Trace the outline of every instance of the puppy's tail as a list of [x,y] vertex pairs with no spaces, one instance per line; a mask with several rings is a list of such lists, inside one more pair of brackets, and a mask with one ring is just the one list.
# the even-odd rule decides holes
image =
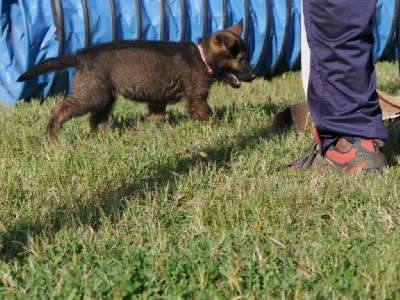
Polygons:
[[58,58],[53,58],[47,59],[43,61],[37,65],[33,67],[21,75],[17,80],[19,82],[25,81],[32,78],[50,71],[60,71],[67,68],[75,67],[79,65],[79,59],[75,56],[62,56]]

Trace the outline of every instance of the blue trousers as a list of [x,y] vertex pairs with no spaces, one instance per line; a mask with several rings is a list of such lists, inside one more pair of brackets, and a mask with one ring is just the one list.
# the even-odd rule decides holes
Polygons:
[[339,138],[344,137],[352,141],[358,138],[377,139],[387,140],[388,136],[387,130],[383,125],[381,111],[376,90],[376,75],[372,55],[373,40],[372,21],[377,0],[303,0],[304,20],[311,57],[310,62],[310,74],[307,95],[309,108],[322,143],[322,153],[326,151],[329,146]]

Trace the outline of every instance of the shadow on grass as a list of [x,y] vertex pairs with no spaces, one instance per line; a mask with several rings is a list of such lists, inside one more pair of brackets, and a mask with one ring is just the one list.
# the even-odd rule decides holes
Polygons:
[[[212,163],[219,167],[229,168],[229,163],[232,151],[244,151],[250,147],[255,146],[265,139],[271,138],[274,134],[284,134],[288,128],[283,128],[279,131],[268,128],[266,120],[265,127],[258,127],[243,133],[238,134],[235,139],[230,139],[231,142],[223,144],[216,144],[198,150],[207,153],[207,158],[199,155],[187,156],[182,156],[178,155],[175,159],[169,161],[165,164],[153,166],[151,178],[137,178],[133,184],[125,185],[124,181],[120,183],[121,188],[113,190],[106,189],[98,194],[102,198],[96,200],[96,206],[91,200],[87,205],[81,206],[72,211],[56,205],[46,217],[34,222],[24,222],[17,224],[1,238],[3,246],[0,252],[0,257],[6,260],[20,256],[24,256],[24,252],[28,244],[28,238],[45,232],[46,236],[50,234],[54,234],[64,226],[72,224],[78,224],[90,226],[96,230],[100,226],[101,218],[104,216],[112,218],[116,215],[120,214],[124,206],[124,200],[128,197],[142,193],[144,189],[158,189],[168,184],[173,188],[176,183],[170,176],[172,171],[178,175],[184,175],[188,174],[191,168],[199,164],[208,163]],[[216,116],[222,119],[224,118],[228,123],[232,121],[235,109],[241,109],[234,106],[235,107],[220,107],[216,109]],[[279,109],[275,104],[264,104],[262,105],[246,105],[247,109],[261,110],[267,117]],[[120,126],[130,126],[132,120],[128,120],[128,123],[121,123]],[[64,212],[60,218],[60,211]],[[103,186],[107,186],[106,182]]]
[[[151,176],[147,178],[137,178],[133,184],[126,184],[126,182],[120,182],[120,188],[112,190],[106,188],[99,193],[100,199],[96,198],[96,206],[93,199],[89,199],[88,204],[72,210],[57,205],[44,219],[33,222],[24,222],[17,224],[1,238],[3,246],[0,252],[0,257],[6,260],[25,255],[24,252],[28,244],[28,237],[37,235],[45,232],[46,236],[54,234],[64,226],[75,224],[90,226],[96,230],[101,226],[101,218],[104,216],[112,219],[116,216],[120,215],[124,208],[125,199],[135,195],[140,195],[146,189],[159,189],[168,185],[172,190],[177,182],[171,179],[171,172],[178,175],[187,175],[191,169],[197,165],[211,163],[219,167],[229,168],[232,151],[245,151],[249,148],[257,146],[264,139],[270,138],[277,134],[282,135],[293,128],[282,128],[274,131],[267,127],[267,121],[266,126],[253,128],[244,133],[238,133],[234,139],[230,139],[230,143],[216,144],[197,150],[207,153],[206,157],[195,154],[191,156],[178,155],[167,163],[154,165],[151,171]],[[400,153],[400,120],[393,120],[385,123],[391,137],[386,148],[386,152],[390,166],[398,165],[397,157]],[[215,109],[215,114],[220,120],[224,119],[228,124],[234,121],[235,110],[244,108],[233,105],[228,107],[222,106]],[[245,109],[254,110],[261,110],[267,117],[281,108],[273,104],[267,104],[257,105],[247,104]],[[186,116],[176,115],[173,120],[180,121]],[[121,127],[131,125],[131,119],[125,123],[120,123]],[[59,211],[65,212],[62,216]],[[107,187],[107,181],[103,185]]]

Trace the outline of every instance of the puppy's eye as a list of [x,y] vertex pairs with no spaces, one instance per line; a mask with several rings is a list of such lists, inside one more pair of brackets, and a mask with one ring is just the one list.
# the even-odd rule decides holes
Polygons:
[[237,61],[240,63],[244,62],[245,60],[245,58],[243,57],[237,57]]

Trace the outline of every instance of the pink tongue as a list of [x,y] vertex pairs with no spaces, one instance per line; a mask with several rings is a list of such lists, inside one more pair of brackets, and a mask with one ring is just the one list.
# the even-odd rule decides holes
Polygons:
[[229,79],[234,85],[240,85],[240,82],[236,76],[231,73],[227,73],[226,75]]

